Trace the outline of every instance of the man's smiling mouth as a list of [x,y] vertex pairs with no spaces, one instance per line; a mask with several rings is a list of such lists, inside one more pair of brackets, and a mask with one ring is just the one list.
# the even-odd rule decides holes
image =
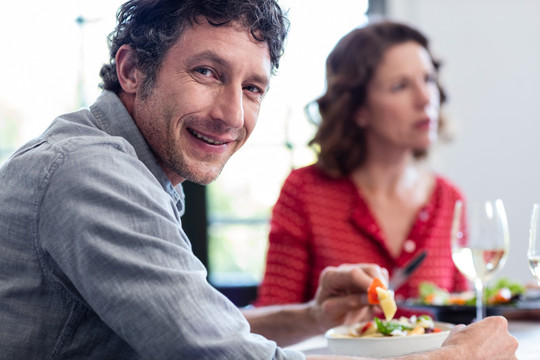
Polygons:
[[212,139],[200,134],[192,129],[188,129],[189,132],[196,137],[212,145],[222,145],[227,143],[225,142],[224,142]]

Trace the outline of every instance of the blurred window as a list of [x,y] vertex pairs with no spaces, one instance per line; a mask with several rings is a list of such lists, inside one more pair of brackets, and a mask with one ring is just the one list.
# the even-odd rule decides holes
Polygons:
[[0,77],[2,81],[0,88],[0,164],[18,147],[32,138],[41,134],[54,118],[59,115],[92,103],[99,94],[99,71],[102,64],[108,60],[107,36],[114,27],[116,10],[123,1],[119,0],[56,0],[52,2],[32,0],[28,1],[0,1],[0,37],[2,45],[2,55],[0,59]]

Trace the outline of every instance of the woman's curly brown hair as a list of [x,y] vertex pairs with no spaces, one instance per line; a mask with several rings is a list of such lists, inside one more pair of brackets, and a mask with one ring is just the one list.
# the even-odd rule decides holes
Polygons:
[[[387,49],[395,45],[410,41],[418,43],[429,52],[429,41],[423,34],[407,25],[389,21],[383,21],[355,29],[342,38],[327,58],[326,67],[327,90],[316,102],[321,118],[318,129],[310,144],[318,149],[318,165],[329,174],[337,177],[350,175],[352,171],[363,164],[367,155],[364,129],[357,125],[355,119],[355,112],[361,107],[365,105],[368,86],[374,75],[375,70]],[[440,104],[445,103],[446,95],[437,78],[437,84],[440,94]],[[440,64],[430,53],[431,58],[437,74],[439,70]],[[415,151],[415,157],[420,158],[426,156],[427,152],[423,150]],[[444,131],[444,119],[440,116],[439,132]]]

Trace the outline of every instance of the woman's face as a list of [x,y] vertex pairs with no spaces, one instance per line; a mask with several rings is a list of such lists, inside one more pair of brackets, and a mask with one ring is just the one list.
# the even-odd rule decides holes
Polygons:
[[394,148],[401,150],[424,150],[437,140],[439,118],[440,96],[436,81],[436,71],[432,63],[432,59],[426,49],[416,42],[411,41],[400,44],[394,45],[387,49],[380,62],[368,87],[367,100],[365,106],[358,110],[357,117],[357,123],[366,129],[368,147],[381,146],[387,149]]

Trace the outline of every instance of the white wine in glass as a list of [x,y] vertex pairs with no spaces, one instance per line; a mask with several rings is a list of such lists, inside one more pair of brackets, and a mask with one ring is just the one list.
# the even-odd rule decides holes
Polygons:
[[533,206],[530,225],[529,238],[528,256],[529,266],[533,275],[540,286],[540,204],[536,202]]
[[451,236],[452,242],[452,258],[459,271],[467,278],[474,283],[476,292],[476,316],[475,321],[479,321],[485,317],[484,287],[486,282],[492,278],[504,265],[509,251],[509,233],[506,215],[502,200],[498,199],[494,201],[485,201],[471,204],[470,208],[466,212],[463,204],[460,200],[456,202]]

